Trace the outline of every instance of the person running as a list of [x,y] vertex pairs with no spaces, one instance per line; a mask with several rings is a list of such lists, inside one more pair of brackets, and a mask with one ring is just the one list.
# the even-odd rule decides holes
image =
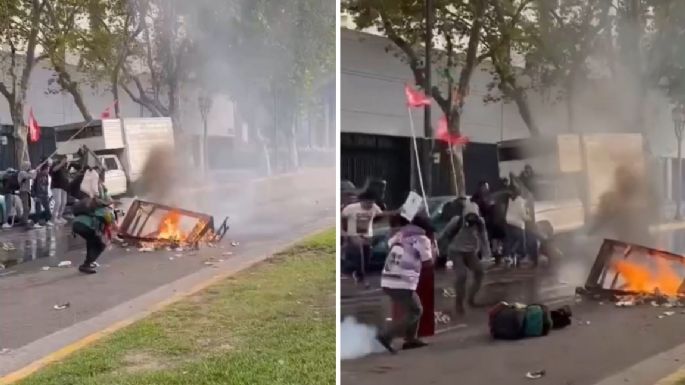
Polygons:
[[50,167],[51,187],[54,200],[54,207],[52,215],[53,222],[57,224],[64,224],[67,222],[63,217],[67,202],[67,191],[69,187],[69,184],[67,172],[67,161],[66,157],[62,157]]
[[368,286],[365,280],[365,272],[367,263],[371,253],[371,239],[373,235],[373,222],[376,217],[381,215],[383,212],[375,202],[375,195],[367,191],[359,195],[359,202],[350,204],[345,207],[341,214],[341,228],[344,239],[343,248],[345,255],[345,259],[352,264],[352,275],[356,283]]
[[114,216],[112,212],[108,207],[109,203],[98,198],[85,198],[76,204],[74,209],[76,216],[73,221],[72,228],[73,233],[83,238],[86,242],[86,256],[83,264],[79,266],[79,271],[85,274],[96,274],[95,263],[105,249],[108,235],[112,233],[111,229],[114,224]]
[[390,219],[390,225],[397,232],[388,240],[389,251],[381,277],[381,286],[384,292],[390,299],[394,307],[399,309],[402,319],[394,320],[393,324],[377,336],[377,340],[390,352],[395,353],[392,342],[395,337],[404,337],[403,350],[418,348],[428,345],[418,338],[418,328],[423,310],[419,296],[416,292],[421,272],[425,265],[433,264],[432,244],[424,229],[410,222],[400,215],[392,215]]
[[[439,239],[443,242],[449,242],[447,249],[448,259],[452,261],[456,277],[455,281],[456,307],[457,315],[463,315],[465,311],[464,305],[465,299],[471,307],[476,307],[476,296],[481,287],[484,274],[484,270],[480,260],[479,255],[484,259],[490,258],[491,252],[486,227],[483,219],[479,214],[477,205],[472,202],[466,202],[461,215],[453,217],[440,234]],[[473,277],[473,281],[467,293],[466,289],[467,275],[467,270],[471,270]]]

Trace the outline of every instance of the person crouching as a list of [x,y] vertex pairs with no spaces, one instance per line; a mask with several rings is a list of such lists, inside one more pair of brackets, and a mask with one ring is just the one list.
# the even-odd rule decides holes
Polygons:
[[99,199],[85,198],[77,203],[74,208],[75,218],[72,225],[72,229],[73,233],[78,235],[86,241],[86,256],[83,264],[79,266],[79,271],[86,274],[96,274],[95,263],[106,247],[106,239],[114,222],[114,215],[106,203]]
[[396,353],[391,342],[396,337],[403,336],[405,340],[402,349],[413,349],[428,345],[417,337],[419,322],[423,311],[419,296],[416,292],[421,271],[425,264],[432,264],[433,260],[431,242],[424,229],[411,223],[405,218],[399,215],[395,215],[390,218],[390,225],[396,232],[389,240],[389,249],[381,279],[381,286],[385,294],[390,298],[392,305],[400,310],[402,319],[394,320],[391,326],[377,336],[377,340],[391,353]]

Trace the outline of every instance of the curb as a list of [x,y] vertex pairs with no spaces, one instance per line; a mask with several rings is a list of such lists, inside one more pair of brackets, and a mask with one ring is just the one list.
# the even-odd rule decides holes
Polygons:
[[656,382],[655,385],[674,385],[680,381],[685,379],[685,367],[682,367],[669,375]]
[[207,279],[198,283],[183,291],[178,292],[170,297],[149,306],[144,310],[109,325],[100,330],[83,337],[60,348],[27,365],[0,378],[0,385],[10,385],[22,380],[44,368],[50,364],[58,362],[66,358],[72,354],[148,316],[201,291],[231,276],[268,259],[278,252],[291,248],[308,238],[327,231],[324,227],[304,234],[304,235],[258,257],[245,261],[237,268],[228,267],[219,271]]

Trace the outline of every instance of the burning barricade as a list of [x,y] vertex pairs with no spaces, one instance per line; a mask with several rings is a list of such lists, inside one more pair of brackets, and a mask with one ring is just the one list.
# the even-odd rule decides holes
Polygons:
[[180,250],[199,248],[201,244],[212,245],[222,240],[228,230],[227,218],[224,219],[218,228],[215,225],[213,216],[156,203],[135,199],[126,213],[119,227],[119,237],[128,242],[138,242],[141,251],[150,251],[161,248]]
[[597,299],[605,299],[614,300],[617,307],[630,307],[641,304],[649,304],[662,307],[678,307],[685,306],[685,257],[673,253],[619,241],[606,239],[603,243],[584,287],[577,289],[577,293]]

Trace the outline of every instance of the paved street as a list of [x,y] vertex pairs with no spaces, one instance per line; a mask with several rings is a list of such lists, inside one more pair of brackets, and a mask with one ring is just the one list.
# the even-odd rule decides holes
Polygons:
[[[13,231],[0,233],[0,240],[13,242],[18,250],[13,252],[2,252],[5,259],[19,259],[22,263],[6,268],[0,278],[0,313],[0,347],[14,350],[54,333],[88,319],[170,283],[197,272],[213,269],[204,262],[211,257],[236,262],[266,254],[315,230],[335,226],[335,188],[334,177],[323,177],[317,170],[303,185],[288,185],[256,191],[246,185],[243,193],[223,191],[193,195],[185,207],[203,210],[218,217],[230,216],[231,229],[221,244],[214,248],[205,247],[199,252],[167,252],[139,253],[134,246],[129,251],[116,247],[104,254],[100,261],[101,267],[95,276],[82,276],[75,268],[42,270],[42,266],[54,266],[61,260],[69,259],[75,264],[80,263],[84,252],[81,240],[71,238],[67,229],[45,229],[22,232]],[[0,357],[0,373],[9,366],[2,363],[12,359],[12,353]],[[67,310],[53,310],[53,304],[71,303]],[[231,241],[239,241],[239,246],[231,246]]]
[[[466,318],[449,324],[437,324],[438,330],[447,331],[429,339],[431,346],[425,349],[409,352],[402,352],[395,357],[384,353],[342,362],[342,384],[375,385],[406,383],[479,385],[495,383],[520,384],[531,382],[524,375],[530,370],[546,370],[546,377],[535,382],[541,384],[555,384],[592,385],[655,355],[685,343],[685,313],[679,309],[674,316],[658,318],[666,309],[649,306],[624,309],[616,308],[614,304],[575,299],[574,288],[583,284],[590,265],[596,255],[601,240],[579,236],[565,239],[561,246],[568,253],[565,261],[551,271],[489,271],[480,300],[518,300],[524,302],[543,302],[553,307],[568,304],[572,306],[574,313],[574,324],[566,329],[552,332],[549,336],[513,342],[492,341],[488,336],[486,310],[474,309]],[[387,304],[379,291],[369,291],[364,296],[354,295],[354,285],[343,278],[343,294],[347,286],[348,297],[343,299],[343,314],[355,315],[368,323],[382,323],[387,314]],[[684,364],[676,359],[667,358],[657,362],[647,378],[627,378],[624,383],[649,385]],[[453,299],[444,297],[442,289],[451,286],[451,272],[436,274],[436,310],[450,310]],[[685,252],[683,241],[685,230],[658,234],[656,245],[678,252]]]

